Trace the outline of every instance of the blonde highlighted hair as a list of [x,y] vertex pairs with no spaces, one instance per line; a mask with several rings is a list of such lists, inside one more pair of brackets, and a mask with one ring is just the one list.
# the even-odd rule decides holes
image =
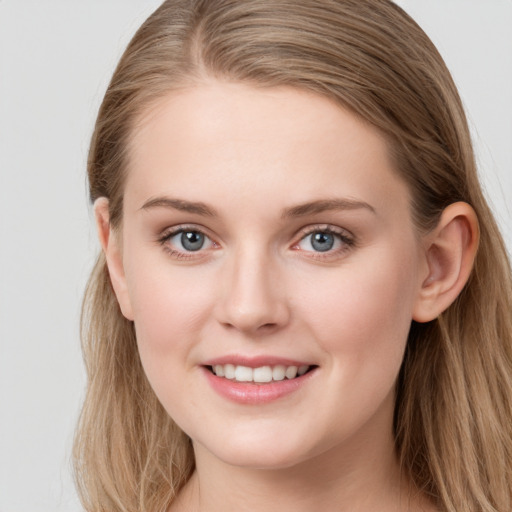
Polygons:
[[[90,149],[88,168],[91,199],[109,198],[111,226],[118,228],[122,222],[124,185],[130,137],[141,116],[156,101],[174,89],[194,85],[207,76],[265,87],[285,85],[311,91],[330,99],[370,122],[386,136],[398,171],[410,189],[415,224],[422,233],[435,226],[444,207],[461,200],[475,208],[480,224],[480,245],[471,278],[458,298],[437,320],[424,324],[413,322],[397,386],[394,426],[397,454],[406,475],[444,511],[506,512],[512,509],[512,277],[505,246],[480,187],[467,123],[458,93],[445,64],[430,40],[409,16],[388,0],[168,0],[142,25],[127,48],[115,72],[100,109]],[[76,436],[74,453],[77,482],[86,511],[161,512],[167,508],[193,471],[194,461],[190,441],[168,416],[152,392],[139,361],[133,325],[122,316],[110,283],[104,257],[100,256],[90,279],[84,300],[82,335],[88,378],[87,394]]]

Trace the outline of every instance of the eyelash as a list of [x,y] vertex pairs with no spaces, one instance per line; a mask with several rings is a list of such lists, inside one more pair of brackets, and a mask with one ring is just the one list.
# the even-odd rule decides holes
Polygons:
[[299,241],[293,244],[292,249],[296,249],[299,250],[299,244],[314,234],[326,234],[334,236],[339,242],[342,245],[336,249],[329,249],[324,252],[320,251],[306,251],[318,260],[327,260],[334,259],[341,256],[352,249],[356,245],[356,241],[352,235],[344,229],[323,224],[308,227],[301,231]]
[[207,235],[203,229],[193,226],[181,225],[167,230],[158,238],[158,242],[171,257],[180,260],[187,260],[203,256],[204,251],[202,247],[197,251],[184,251],[173,249],[169,242],[173,237],[187,232],[200,234],[210,241],[211,244],[218,247],[218,245]]
[[[310,236],[317,234],[325,234],[334,236],[342,246],[334,250],[329,249],[324,252],[320,251],[304,251],[316,259],[321,260],[326,260],[335,258],[340,256],[351,249],[356,245],[355,239],[346,230],[327,225],[316,225],[304,229],[300,232],[298,241],[292,245],[291,250],[300,250],[299,245]],[[214,248],[218,248],[220,246],[206,234],[204,230],[196,226],[181,225],[167,230],[158,238],[158,242],[170,256],[178,260],[185,260],[196,259],[204,255],[205,249],[201,248],[196,251],[184,251],[173,249],[169,242],[174,237],[181,234],[189,232],[199,234],[205,237]]]

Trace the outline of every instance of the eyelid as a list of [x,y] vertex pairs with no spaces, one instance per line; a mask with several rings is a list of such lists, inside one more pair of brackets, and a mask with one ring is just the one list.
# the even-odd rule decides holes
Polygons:
[[355,241],[355,238],[353,234],[345,228],[329,224],[322,223],[324,224],[317,224],[309,225],[300,229],[295,237],[299,241],[310,234],[318,232],[322,232],[334,234],[348,240]]
[[[317,224],[304,227],[297,234],[291,248],[293,250],[304,252],[309,257],[320,260],[333,259],[337,258],[353,248],[356,244],[356,240],[354,235],[346,229],[341,227],[328,224]],[[323,252],[319,251],[309,251],[300,249],[299,244],[307,237],[315,233],[328,233],[337,236],[341,242],[342,246],[340,248]]]
[[[210,235],[208,230],[201,226],[194,224],[181,224],[175,226],[169,227],[163,230],[157,237],[157,241],[169,254],[177,259],[193,259],[204,258],[212,249],[216,249],[220,247],[212,235]],[[168,244],[169,240],[179,234],[187,231],[199,233],[209,240],[211,246],[193,251],[182,250],[174,248]]]

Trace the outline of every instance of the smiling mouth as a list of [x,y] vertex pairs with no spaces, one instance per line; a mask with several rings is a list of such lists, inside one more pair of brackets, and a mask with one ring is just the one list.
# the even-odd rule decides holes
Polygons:
[[287,380],[292,380],[302,376],[309,372],[316,367],[312,365],[292,366],[279,365],[271,366],[263,366],[254,368],[240,365],[226,364],[218,364],[207,367],[211,372],[218,377],[239,382],[244,382],[262,384]]

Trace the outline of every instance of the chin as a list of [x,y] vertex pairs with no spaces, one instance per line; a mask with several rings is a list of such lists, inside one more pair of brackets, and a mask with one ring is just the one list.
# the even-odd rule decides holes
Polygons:
[[268,450],[261,448],[252,450],[241,450],[231,451],[214,454],[220,460],[226,464],[241,468],[257,470],[279,470],[288,469],[299,464],[308,457],[300,458],[296,450],[283,452],[279,451]]
[[306,446],[304,441],[309,436],[291,435],[285,429],[286,434],[282,436],[283,428],[279,431],[267,430],[264,436],[255,432],[253,436],[245,434],[237,436],[231,432],[229,438],[225,438],[219,443],[209,442],[205,443],[193,442],[194,450],[199,458],[206,452],[208,457],[213,457],[228,465],[250,469],[278,470],[291,468],[317,455],[326,449],[318,446]]

